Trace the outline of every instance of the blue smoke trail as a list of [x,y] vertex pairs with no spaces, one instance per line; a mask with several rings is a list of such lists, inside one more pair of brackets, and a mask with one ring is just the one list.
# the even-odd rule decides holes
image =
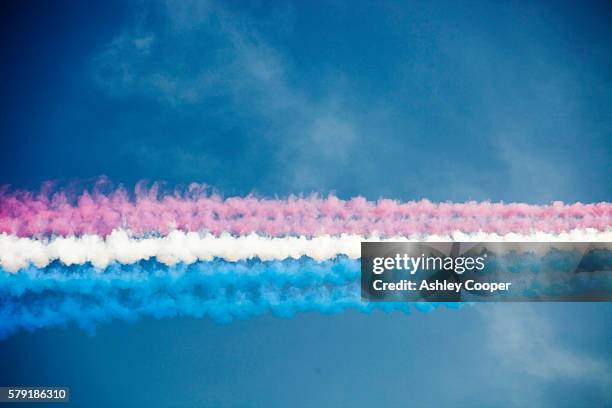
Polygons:
[[73,293],[87,294],[97,291],[105,291],[114,289],[137,290],[159,290],[164,288],[179,291],[197,288],[213,294],[217,291],[228,287],[247,288],[269,284],[279,287],[286,285],[294,287],[319,286],[324,284],[339,285],[358,281],[360,274],[360,262],[346,257],[340,257],[332,261],[318,262],[306,257],[297,260],[293,260],[262,262],[257,260],[233,262],[219,260],[189,264],[179,264],[173,267],[168,267],[154,261],[143,261],[133,265],[114,264],[102,271],[97,270],[91,266],[64,266],[57,263],[42,269],[31,267],[21,270],[17,273],[6,273],[0,269],[0,294],[19,297],[30,292],[39,293],[46,291],[57,291],[68,294]]
[[[304,257],[298,260],[263,262],[257,260],[236,262],[229,262],[220,260],[168,267],[154,261],[145,261],[131,265],[113,264],[101,272],[90,265],[64,266],[57,262],[43,269],[31,267],[12,274],[0,269],[0,339],[23,330],[32,331],[40,328],[62,326],[73,323],[88,331],[94,331],[97,326],[115,320],[133,321],[144,317],[163,318],[177,316],[207,317],[222,323],[269,313],[287,318],[301,312],[338,313],[348,309],[370,312],[376,309],[408,312],[413,305],[417,310],[427,311],[437,307],[435,303],[415,302],[365,302],[361,300],[360,273],[360,261],[342,257],[321,263]],[[493,274],[500,279],[513,275],[512,281],[523,280],[523,291],[542,295],[571,294],[589,287],[612,291],[612,279],[610,273],[594,278],[574,273],[580,257],[575,253],[558,251],[541,257],[530,254],[521,255],[514,253],[492,259],[484,273]],[[610,252],[602,256],[599,252],[580,265],[586,269],[610,264]],[[459,304],[445,304],[451,308]]]
[[[271,313],[277,316],[290,317],[297,313],[314,311],[331,314],[350,309],[369,312],[375,309],[409,311],[409,303],[366,303],[361,301],[359,280],[360,268],[359,262],[345,258],[320,263],[307,258],[294,261],[270,262],[247,261],[235,263],[220,261],[182,265],[170,268],[152,261],[142,262],[135,265],[113,265],[102,272],[88,266],[65,267],[57,264],[43,269],[29,268],[12,275],[0,270],[0,339],[23,330],[31,331],[47,327],[64,326],[74,321],[82,329],[92,332],[98,325],[115,320],[135,321],[143,317],[163,318],[177,316],[208,317],[220,323]],[[425,311],[433,309],[434,305],[424,304],[416,308]]]

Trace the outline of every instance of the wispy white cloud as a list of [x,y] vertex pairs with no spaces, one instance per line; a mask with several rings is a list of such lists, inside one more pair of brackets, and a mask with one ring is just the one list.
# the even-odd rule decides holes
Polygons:
[[501,304],[481,309],[489,329],[488,347],[498,356],[500,362],[506,367],[518,373],[522,373],[546,380],[559,380],[584,381],[609,386],[612,382],[612,372],[610,366],[604,361],[596,358],[583,351],[574,350],[567,346],[551,324],[538,310],[536,306],[525,304]]
[[[265,130],[259,134],[275,147],[270,158],[283,172],[283,178],[272,175],[274,183],[285,184],[283,188],[312,189],[325,189],[330,187],[339,173],[335,169],[347,161],[358,144],[359,133],[349,114],[342,104],[342,99],[334,89],[319,99],[312,99],[300,88],[290,83],[287,76],[292,67],[284,55],[262,38],[255,24],[247,18],[235,15],[219,5],[211,2],[167,1],[161,23],[146,25],[146,18],[140,18],[118,35],[93,62],[93,73],[98,85],[110,95],[120,97],[134,94],[150,98],[174,108],[191,108],[217,98],[223,98],[230,110],[253,117],[266,124]],[[182,163],[181,168],[199,169],[203,163]],[[177,154],[181,158],[200,157],[192,154]],[[192,146],[183,147],[192,151]]]

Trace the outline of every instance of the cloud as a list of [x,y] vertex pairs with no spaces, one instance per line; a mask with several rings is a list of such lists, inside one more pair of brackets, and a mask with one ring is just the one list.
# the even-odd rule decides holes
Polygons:
[[[259,189],[266,193],[337,190],[341,196],[361,194],[373,198],[384,195],[404,198],[444,200],[491,199],[510,201],[547,202],[554,199],[606,200],[604,135],[585,112],[593,99],[580,91],[581,75],[554,54],[542,61],[542,47],[550,42],[533,42],[540,37],[516,32],[513,27],[499,27],[518,42],[516,53],[506,53],[503,39],[482,35],[473,25],[460,21],[461,38],[434,24],[426,27],[401,19],[387,27],[402,36],[383,35],[375,48],[359,42],[373,27],[365,27],[357,33],[330,32],[330,40],[302,50],[299,46],[310,32],[279,13],[276,6],[261,8],[252,15],[247,8],[209,1],[170,1],[144,4],[132,23],[122,29],[92,63],[93,76],[100,89],[112,97],[123,98],[131,103],[144,101],[141,112],[154,112],[150,124],[134,114],[134,123],[121,127],[134,133],[121,145],[122,155],[130,157],[143,172],[150,169],[166,178],[201,180],[226,188],[240,188],[243,193]],[[337,40],[342,47],[355,46],[349,56],[331,49]],[[343,18],[357,18],[347,9],[335,11]],[[175,165],[159,170],[159,156]],[[234,145],[230,162],[224,141]],[[399,49],[396,37],[404,38]],[[167,143],[177,137],[181,143]],[[415,49],[407,53],[404,45]],[[157,137],[146,138],[147,131]]]
[[[279,178],[273,170],[268,177],[284,188],[306,189],[325,189],[333,185],[339,172],[333,170],[345,166],[358,144],[359,132],[350,115],[343,107],[340,95],[333,89],[318,99],[312,98],[287,78],[292,68],[285,55],[264,39],[258,31],[256,23],[249,18],[231,13],[225,8],[213,2],[168,1],[161,10],[152,7],[141,13],[132,26],[125,29],[92,61],[93,76],[99,87],[112,97],[137,96],[147,98],[178,111],[192,110],[206,112],[222,110],[253,123],[264,125],[242,130],[248,139],[260,135],[258,143],[270,146],[273,168],[284,168],[284,176]],[[182,167],[198,172],[202,165],[201,155],[189,154],[198,146],[181,146],[185,153],[174,151],[174,160],[183,159]],[[149,144],[148,151],[162,148]],[[285,25],[286,21],[278,21],[279,26]],[[138,153],[143,149],[132,146]]]
[[480,309],[489,329],[487,346],[498,356],[499,360],[506,368],[548,381],[561,380],[596,383],[608,387],[612,382],[612,372],[608,363],[600,359],[593,357],[582,351],[573,350],[565,345],[548,320],[539,312],[537,307],[526,304],[502,304]]
[[514,195],[520,195],[521,192],[530,191],[533,198],[539,201],[551,201],[567,195],[578,183],[571,168],[572,164],[555,157],[551,157],[550,153],[541,151],[518,137],[507,138],[502,136],[497,144],[500,161],[505,169],[505,182],[508,189],[514,191]]

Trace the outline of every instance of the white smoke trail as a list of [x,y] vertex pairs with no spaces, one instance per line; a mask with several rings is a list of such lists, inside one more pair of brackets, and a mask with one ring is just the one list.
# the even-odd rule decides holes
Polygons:
[[178,263],[190,264],[199,261],[210,261],[217,258],[229,261],[236,261],[257,258],[262,261],[296,259],[305,256],[318,261],[333,259],[342,254],[354,260],[360,258],[361,242],[373,241],[382,242],[537,242],[612,242],[612,229],[604,232],[594,229],[583,229],[556,234],[537,232],[527,235],[511,233],[504,235],[485,233],[463,233],[458,231],[450,235],[426,235],[400,236],[382,239],[376,236],[363,237],[359,235],[343,234],[339,236],[322,235],[311,238],[301,237],[267,237],[254,234],[236,237],[229,234],[218,236],[176,230],[164,237],[134,238],[127,230],[115,230],[105,238],[95,235],[84,235],[80,237],[58,237],[47,239],[20,238],[14,235],[0,234],[0,267],[7,272],[15,272],[31,265],[42,268],[57,260],[66,265],[79,265],[90,263],[97,268],[102,269],[113,263],[131,264],[144,260],[154,259],[165,265],[172,266]]

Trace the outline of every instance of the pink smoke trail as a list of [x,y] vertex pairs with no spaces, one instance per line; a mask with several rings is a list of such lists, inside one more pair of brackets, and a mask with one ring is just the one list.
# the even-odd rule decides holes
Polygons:
[[313,195],[305,197],[290,196],[286,199],[269,199],[250,196],[223,198],[216,194],[207,194],[204,186],[192,184],[187,192],[162,195],[157,184],[148,189],[138,185],[133,195],[121,188],[105,193],[95,190],[91,193],[87,191],[71,196],[67,191],[34,193],[23,191],[11,191],[6,187],[0,189],[0,233],[14,234],[22,237],[35,236],[98,234],[104,236],[119,228],[130,230],[134,235],[165,234],[176,229],[187,231],[206,231],[215,235],[227,232],[238,235],[253,233],[276,237],[292,235],[314,236],[323,234],[338,235],[342,233],[387,236],[421,234],[449,234],[455,231],[495,233],[499,234],[516,233],[527,234],[534,231],[553,233],[590,228],[606,232],[612,225],[612,204],[603,202],[591,204],[554,202],[549,205],[533,205],[522,203],[469,202],[463,203],[435,203],[425,200],[404,202],[388,199],[369,201],[362,197],[343,200],[331,195],[325,198]]

